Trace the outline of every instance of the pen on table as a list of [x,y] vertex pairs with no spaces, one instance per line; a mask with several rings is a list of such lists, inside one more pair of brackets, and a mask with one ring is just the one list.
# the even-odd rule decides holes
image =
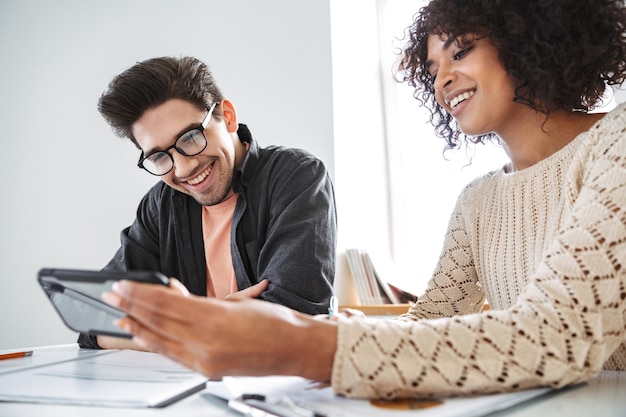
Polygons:
[[331,318],[337,313],[338,309],[338,299],[337,297],[333,295],[330,300],[330,305],[328,310],[328,314],[329,318]]
[[33,353],[33,351],[22,351],[18,352],[14,352],[2,354],[0,354],[0,360],[18,358],[22,357],[31,356]]

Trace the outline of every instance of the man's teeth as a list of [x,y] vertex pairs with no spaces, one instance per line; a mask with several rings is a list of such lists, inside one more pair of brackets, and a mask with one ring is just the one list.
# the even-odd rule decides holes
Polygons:
[[191,185],[195,185],[201,182],[209,175],[211,171],[211,167],[209,167],[197,177],[186,182]]
[[473,96],[474,92],[475,91],[470,91],[463,93],[453,98],[449,103],[450,107],[453,109],[460,103],[465,100],[468,99]]

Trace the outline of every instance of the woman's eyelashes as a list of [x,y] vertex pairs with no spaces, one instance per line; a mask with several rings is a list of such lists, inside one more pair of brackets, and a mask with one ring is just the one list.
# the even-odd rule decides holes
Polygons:
[[[452,53],[451,60],[453,62],[461,60],[466,56],[473,50],[474,46],[470,44],[470,46],[463,48]],[[438,66],[431,62],[431,63],[427,64],[427,71],[429,75],[432,82],[434,83],[436,79],[438,71],[437,72]]]
[[457,61],[462,59],[473,49],[473,45],[472,45],[458,51],[453,54],[453,61]]

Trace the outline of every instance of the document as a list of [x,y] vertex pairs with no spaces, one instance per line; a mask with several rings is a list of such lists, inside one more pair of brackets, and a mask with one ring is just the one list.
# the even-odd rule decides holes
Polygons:
[[11,370],[0,374],[0,401],[119,407],[163,407],[184,397],[205,388],[207,378],[159,354],[127,350],[106,350],[87,355],[76,355],[76,357],[55,362]]
[[209,382],[205,392],[232,399],[253,395],[262,396],[267,403],[281,407],[286,410],[292,409],[299,412],[291,413],[286,411],[285,415],[302,415],[302,409],[328,417],[346,417],[350,416],[369,417],[379,417],[393,411],[406,410],[401,415],[415,415],[421,417],[479,417],[503,409],[539,396],[552,390],[548,388],[532,389],[519,392],[430,400],[373,401],[349,399],[335,395],[330,387],[298,377],[225,377],[222,382],[224,386]]

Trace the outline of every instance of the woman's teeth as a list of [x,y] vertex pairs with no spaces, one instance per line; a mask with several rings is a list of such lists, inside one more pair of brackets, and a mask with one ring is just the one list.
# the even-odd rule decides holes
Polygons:
[[191,185],[196,185],[201,182],[209,175],[211,171],[211,167],[210,167],[206,169],[206,170],[196,177],[186,182]]
[[453,98],[449,103],[451,109],[454,109],[458,104],[467,99],[468,99],[473,96],[474,92],[475,91],[470,91],[463,93]]

